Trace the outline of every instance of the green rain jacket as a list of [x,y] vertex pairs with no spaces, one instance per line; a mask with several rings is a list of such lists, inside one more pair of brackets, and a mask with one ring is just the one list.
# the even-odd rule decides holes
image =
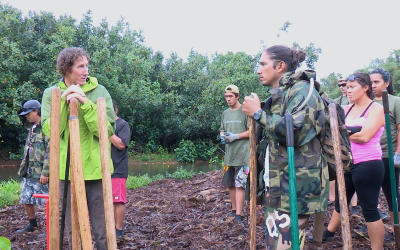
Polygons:
[[[80,134],[81,151],[84,180],[97,180],[102,179],[98,128],[97,117],[97,107],[96,102],[99,97],[104,97],[106,100],[108,137],[115,133],[115,116],[111,97],[105,87],[99,84],[96,78],[92,77],[88,77],[88,81],[81,87],[89,100],[83,105],[79,103],[78,113]],[[65,180],[65,174],[69,136],[69,128],[68,124],[69,110],[69,106],[66,102],[66,97],[61,97],[60,118],[60,179]],[[58,87],[63,93],[67,88],[64,82],[60,81],[59,83],[52,87],[47,88],[44,92],[42,100],[41,114],[43,130],[46,136],[50,137],[50,121],[51,99],[51,88]],[[110,152],[110,171],[113,172],[112,160]]]
[[304,71],[300,70],[296,72],[288,72],[284,74],[281,80],[281,86],[270,90],[272,101],[272,105],[268,111],[263,111],[261,116],[260,123],[263,128],[263,132],[268,141],[269,147],[269,188],[267,188],[266,201],[267,206],[275,208],[278,210],[290,213],[289,190],[288,159],[286,144],[286,128],[283,110],[284,103],[286,102],[286,108],[284,113],[291,113],[293,116],[294,138],[295,169],[296,177],[298,214],[310,214],[318,212],[325,211],[327,207],[328,191],[328,169],[325,157],[322,152],[322,148],[320,142],[319,137],[325,128],[326,118],[323,101],[315,88],[312,96],[306,105],[300,110],[297,109],[307,97],[310,87],[308,75],[314,71]]

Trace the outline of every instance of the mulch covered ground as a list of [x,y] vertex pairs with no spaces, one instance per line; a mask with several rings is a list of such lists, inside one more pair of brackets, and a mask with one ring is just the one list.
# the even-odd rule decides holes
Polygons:
[[[220,185],[222,171],[214,171],[203,174],[199,174],[189,180],[179,180],[169,179],[153,182],[148,186],[128,191],[128,200],[125,223],[124,236],[119,239],[118,249],[249,249],[249,206],[245,205],[244,220],[244,226],[236,223],[229,216],[230,208],[228,191]],[[41,228],[32,233],[18,234],[14,232],[28,224],[23,205],[17,205],[0,210],[0,236],[4,236],[10,239],[12,243],[12,249],[46,249],[46,243],[45,238],[38,238],[38,234],[45,231],[45,217],[44,208],[38,208],[38,220]],[[362,216],[350,215],[350,221],[352,232],[353,249],[370,249],[368,239],[357,234],[354,230],[362,225]],[[264,219],[262,211],[258,210],[257,219],[257,249],[265,249],[264,238]],[[304,249],[342,249],[340,229],[333,242],[327,243],[321,247],[317,247],[307,241]],[[387,242],[384,249],[395,249],[394,242]],[[387,212],[387,205],[382,198],[383,211]],[[312,234],[312,219],[309,223],[309,230],[308,234]],[[332,213],[333,205],[329,205],[328,216]],[[389,231],[389,224],[385,222],[386,230]],[[325,223],[326,226],[330,217],[327,217]]]

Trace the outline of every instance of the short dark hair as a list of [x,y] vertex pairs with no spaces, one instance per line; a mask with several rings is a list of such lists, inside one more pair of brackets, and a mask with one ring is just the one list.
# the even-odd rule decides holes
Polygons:
[[372,83],[368,74],[361,72],[357,73],[354,73],[355,77],[356,75],[356,80],[362,87],[368,86],[368,89],[366,93],[367,93],[368,97],[372,100],[374,99],[374,95],[372,89]]
[[112,101],[114,110],[117,109],[118,109],[118,107],[117,103],[113,98]]
[[274,61],[274,69],[280,61],[284,61],[287,66],[287,71],[295,71],[305,59],[306,58],[306,54],[304,51],[298,50],[281,45],[275,45],[268,48],[267,48],[265,52],[269,55],[270,59]]
[[76,60],[81,57],[85,57],[89,62],[90,58],[86,51],[84,49],[75,47],[70,47],[62,50],[59,54],[57,58],[57,70],[64,78],[67,73],[71,72],[71,69]]
[[378,69],[374,69],[370,74],[370,75],[375,74],[380,74],[384,82],[389,82],[389,84],[387,88],[388,93],[392,95],[394,95],[393,85],[392,84],[392,80],[390,74],[390,73],[385,70],[381,68],[376,68]]

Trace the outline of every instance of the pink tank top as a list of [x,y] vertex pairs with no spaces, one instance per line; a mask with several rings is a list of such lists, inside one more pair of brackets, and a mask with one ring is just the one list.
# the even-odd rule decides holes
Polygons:
[[[351,150],[353,157],[354,164],[374,160],[382,160],[382,151],[380,143],[380,139],[384,129],[383,125],[378,131],[371,139],[371,140],[365,143],[356,143],[351,141]],[[345,120],[345,126],[362,126],[366,123],[366,119],[363,114],[361,117],[352,120],[347,118]],[[369,107],[368,109],[364,114],[368,113]],[[371,107],[377,104],[375,102]]]

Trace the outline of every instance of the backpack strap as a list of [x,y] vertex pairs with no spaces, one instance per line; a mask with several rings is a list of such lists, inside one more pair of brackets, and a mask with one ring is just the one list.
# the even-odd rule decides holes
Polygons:
[[342,105],[342,99],[343,95],[342,95],[339,100],[339,105]]
[[364,116],[368,110],[374,102],[373,100],[367,107],[363,113],[361,114],[360,118]]

